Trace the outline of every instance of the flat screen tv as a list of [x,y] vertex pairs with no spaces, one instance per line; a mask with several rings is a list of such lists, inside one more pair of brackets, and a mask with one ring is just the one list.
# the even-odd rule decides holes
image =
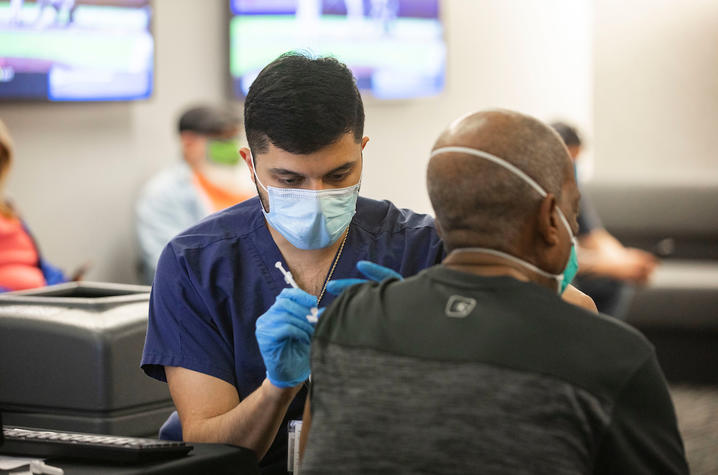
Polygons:
[[0,100],[89,101],[122,101],[148,98],[153,86],[154,44],[151,30],[151,0],[0,0]]
[[249,86],[263,67],[285,51],[298,50],[317,56],[331,55],[348,65],[357,79],[358,86],[363,92],[380,99],[401,99],[435,95],[442,91],[444,85],[446,55],[443,28],[440,18],[439,0],[230,0],[230,69],[234,94],[239,98],[246,96]]

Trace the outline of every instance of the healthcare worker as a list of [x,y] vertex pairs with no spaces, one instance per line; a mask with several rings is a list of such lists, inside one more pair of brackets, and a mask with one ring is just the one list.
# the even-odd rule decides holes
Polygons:
[[[300,418],[306,395],[305,381],[309,366],[309,339],[302,336],[288,344],[273,338],[286,327],[265,328],[263,343],[268,359],[262,360],[255,335],[255,323],[260,316],[301,316],[300,325],[309,324],[305,317],[314,307],[325,308],[335,297],[324,290],[329,279],[365,277],[356,267],[359,260],[373,261],[368,272],[378,281],[386,275],[411,275],[440,261],[444,253],[430,217],[395,207],[392,203],[359,197],[365,148],[369,139],[363,134],[364,114],[362,100],[349,68],[332,58],[312,58],[288,52],[263,69],[249,90],[243,110],[248,147],[239,151],[252,174],[259,196],[215,214],[170,240],[159,260],[151,296],[148,331],[141,365],[148,375],[167,382],[181,421],[181,436],[187,441],[228,443],[249,448],[256,452],[264,473],[287,473],[287,421]],[[178,424],[170,422],[164,428],[162,436],[180,436]]]
[[158,260],[164,246],[176,235],[211,214],[254,196],[255,190],[245,166],[238,153],[239,143],[238,139],[241,123],[239,115],[226,108],[203,105],[190,108],[183,112],[178,123],[182,160],[159,172],[143,187],[136,205],[136,228],[141,257],[141,279],[149,285],[152,281]]

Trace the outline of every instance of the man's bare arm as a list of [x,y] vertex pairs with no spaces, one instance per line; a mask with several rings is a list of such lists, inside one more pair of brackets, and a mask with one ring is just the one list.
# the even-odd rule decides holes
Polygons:
[[578,240],[580,250],[578,254],[581,273],[611,277],[616,279],[644,283],[650,278],[658,262],[654,256],[647,252],[637,249],[624,247],[621,243],[606,231],[602,229],[597,229],[586,235],[580,236]]
[[184,368],[166,366],[165,370],[171,395],[181,420],[184,440],[191,442],[226,443],[249,448],[256,453],[258,460],[262,459],[271,445],[280,427],[289,405],[300,389],[301,385],[291,388],[278,388],[265,379],[260,387],[241,402],[234,386],[218,378]]

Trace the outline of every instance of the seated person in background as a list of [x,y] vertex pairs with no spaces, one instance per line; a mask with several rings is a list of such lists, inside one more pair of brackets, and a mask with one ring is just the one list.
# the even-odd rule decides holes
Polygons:
[[213,212],[219,211],[253,196],[255,192],[249,173],[240,158],[238,137],[241,123],[239,116],[228,109],[208,106],[199,106],[187,110],[181,115],[178,125],[183,160],[160,172],[145,185],[138,200],[136,208],[137,231],[141,255],[142,280],[149,285],[153,278],[161,251],[171,238]]
[[573,244],[579,200],[572,164],[562,141],[547,125],[522,114],[499,110],[475,113],[452,124],[436,141],[427,173],[428,190],[436,216],[436,225],[448,253],[443,262],[410,278],[350,286],[320,317],[312,344],[311,364],[312,382],[301,436],[306,445],[301,474],[336,473],[463,473],[499,474],[530,473],[680,474],[689,473],[670,395],[652,347],[640,333],[616,320],[565,302],[559,296],[574,272]]
[[[633,284],[646,284],[657,266],[657,259],[651,254],[639,249],[625,247],[603,228],[599,217],[586,193],[582,193],[578,218],[579,230],[577,238],[579,249],[578,253],[580,268],[576,281],[576,286],[593,298],[600,312],[619,318],[624,320],[634,291]],[[576,128],[562,122],[556,122],[551,125],[561,137],[566,145],[571,159],[575,163],[581,153],[582,142]]]
[[4,123],[0,120],[0,292],[31,289],[61,283],[67,280],[61,271],[48,263],[41,256],[37,245],[27,227],[6,195],[5,187],[13,160],[13,143],[8,130]]

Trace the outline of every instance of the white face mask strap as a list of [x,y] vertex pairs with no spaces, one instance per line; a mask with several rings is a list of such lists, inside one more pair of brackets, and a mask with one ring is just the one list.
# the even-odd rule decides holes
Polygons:
[[448,146],[446,147],[438,148],[431,153],[431,157],[444,153],[464,153],[486,159],[508,170],[523,179],[528,184],[537,191],[542,198],[547,196],[546,191],[534,180],[524,172],[512,164],[501,158],[486,152],[480,150],[467,147],[455,146]]
[[253,172],[254,175],[257,182],[262,189],[266,192],[268,192],[268,190],[262,183],[258,177],[256,170],[256,164],[254,160],[253,154],[250,149],[250,156],[252,164]]

